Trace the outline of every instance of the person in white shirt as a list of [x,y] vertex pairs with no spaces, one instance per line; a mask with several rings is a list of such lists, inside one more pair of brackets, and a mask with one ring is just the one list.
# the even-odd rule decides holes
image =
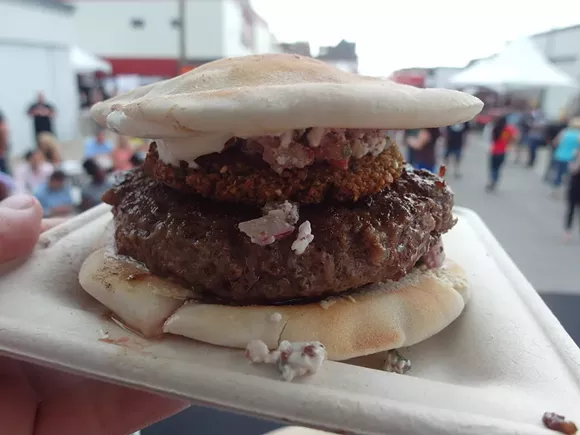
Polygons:
[[13,176],[15,187],[15,193],[32,193],[40,186],[47,182],[48,179],[54,170],[53,165],[47,162],[46,161],[41,150],[35,149],[27,153],[25,157],[25,161],[15,167]]

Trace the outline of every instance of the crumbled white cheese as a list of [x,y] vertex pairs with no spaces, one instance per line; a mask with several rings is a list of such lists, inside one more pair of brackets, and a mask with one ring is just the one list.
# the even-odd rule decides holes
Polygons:
[[352,158],[359,159],[369,154],[375,157],[381,154],[387,147],[388,142],[386,138],[375,137],[366,142],[359,139],[355,139],[352,143],[351,147],[352,151]]
[[291,381],[296,377],[310,375],[316,373],[320,368],[326,356],[326,351],[324,346],[319,342],[298,342],[292,343],[288,341],[282,341],[279,345],[278,349],[270,352],[266,344],[259,340],[253,340],[246,346],[246,358],[255,363],[263,363],[276,364],[276,366],[286,381]]
[[259,340],[252,340],[247,345],[245,354],[247,359],[248,359],[253,363],[274,363],[278,360],[278,355],[273,355],[269,350],[267,346],[263,341]]
[[241,222],[238,226],[239,230],[248,235],[253,243],[263,246],[271,244],[280,239],[292,233],[295,229],[294,224],[298,222],[299,214],[297,205],[286,201],[278,204],[268,204],[263,208],[264,216],[249,221]]
[[282,218],[274,214],[269,214],[253,220],[240,223],[238,226],[239,230],[248,235],[253,243],[263,246],[274,243],[278,239],[290,234],[294,231],[294,226],[289,224]]
[[301,224],[298,230],[298,234],[296,239],[293,243],[291,249],[295,251],[296,255],[302,255],[305,251],[314,238],[314,237],[311,233],[311,226],[309,221],[305,221],[305,222]]
[[387,352],[386,359],[384,364],[383,369],[388,372],[394,372],[399,374],[403,374],[411,369],[411,361],[403,357],[397,350],[394,349]]
[[299,212],[297,204],[292,203],[288,201],[284,201],[283,203],[270,203],[263,207],[263,211],[266,215],[271,214],[283,218],[287,222],[292,225],[296,224],[299,219]]

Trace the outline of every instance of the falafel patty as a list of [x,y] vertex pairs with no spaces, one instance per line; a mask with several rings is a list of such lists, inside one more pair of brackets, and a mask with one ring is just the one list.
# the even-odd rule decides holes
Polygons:
[[[440,178],[426,171],[405,169],[399,179],[389,188],[355,203],[326,203],[299,207],[296,228],[268,246],[257,245],[237,225],[261,217],[264,213],[259,207],[214,202],[198,196],[185,195],[151,178],[139,168],[126,174],[120,183],[105,193],[103,200],[113,206],[116,246],[119,254],[131,257],[145,264],[153,274],[175,280],[185,286],[194,289],[206,301],[233,305],[256,304],[272,304],[321,299],[376,282],[399,279],[406,275],[430,249],[439,246],[440,236],[455,224],[452,214],[453,194]],[[292,245],[300,231],[297,227],[307,221],[310,223],[314,237],[299,256]]]
[[[221,153],[214,153],[197,158],[195,168],[182,161],[179,168],[166,163],[160,159],[156,144],[152,144],[145,163],[146,170],[154,177],[168,185],[185,193],[196,193],[208,198],[226,202],[260,205],[273,201],[291,200],[304,204],[319,203],[331,198],[340,201],[353,201],[378,192],[390,184],[400,176],[403,165],[403,157],[395,144],[378,130],[365,133],[362,137],[368,137],[359,150],[355,144],[362,142],[352,136],[349,130],[339,132],[332,130],[325,136],[318,147],[313,148],[309,145],[300,143],[309,133],[295,133],[294,140],[284,144],[279,137],[262,137],[247,139],[232,138]],[[375,144],[373,149],[369,144]]]

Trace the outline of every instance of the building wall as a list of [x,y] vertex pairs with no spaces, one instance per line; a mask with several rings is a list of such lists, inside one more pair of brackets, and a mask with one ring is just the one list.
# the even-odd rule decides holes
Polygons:
[[[563,29],[559,29],[532,36],[534,41],[540,49],[542,49],[547,58],[559,68],[573,77],[580,83],[580,25]],[[548,117],[555,119],[560,115],[562,111],[568,109],[573,112],[579,111],[580,107],[570,107],[577,105],[578,91],[570,88],[550,88],[544,94],[542,108]]]
[[[76,3],[75,23],[78,45],[84,49],[102,56],[124,58],[177,58],[179,50],[179,34],[177,21],[179,17],[177,1],[149,0],[118,0],[114,1],[98,0],[83,0]],[[186,3],[186,41],[188,58],[210,59],[222,52],[223,41],[222,0],[191,0]],[[132,20],[142,20],[143,27],[134,27]]]
[[332,65],[341,70],[346,72],[357,73],[358,71],[358,63],[357,61],[345,60],[336,60],[324,59],[324,61]]
[[[102,57],[111,58],[174,59],[178,56],[178,28],[174,22],[178,17],[178,0],[77,0],[76,7],[75,24],[79,46]],[[253,47],[246,47],[243,42],[244,20],[241,0],[187,0],[186,8],[187,55],[189,59],[210,60],[222,57],[246,55],[255,52],[271,52],[272,38],[265,25],[256,25],[252,33]],[[131,24],[134,19],[142,20],[142,28],[136,28]]]
[[[242,7],[238,0],[222,0],[223,26],[222,33],[223,43],[223,49],[222,53],[223,57],[243,56],[254,52],[253,48],[245,46],[243,42],[244,22]],[[253,43],[255,45],[255,32],[250,32]]]
[[34,145],[32,122],[26,114],[27,108],[34,100],[38,91],[43,91],[48,99],[55,105],[58,111],[55,121],[55,129],[60,139],[69,140],[76,136],[78,129],[78,97],[76,87],[76,78],[70,61],[69,46],[74,38],[73,24],[71,12],[64,8],[55,8],[19,2],[0,2],[0,57],[2,64],[0,71],[0,110],[5,114],[10,130],[10,139],[13,155],[20,155]]

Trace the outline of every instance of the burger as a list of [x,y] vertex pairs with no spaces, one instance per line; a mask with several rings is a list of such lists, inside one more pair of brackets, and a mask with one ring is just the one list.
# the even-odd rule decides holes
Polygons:
[[480,99],[454,90],[414,88],[387,80],[344,72],[318,60],[296,55],[268,54],[218,60],[171,79],[146,86],[95,105],[91,113],[98,123],[124,135],[152,140],[143,166],[121,174],[117,183],[103,195],[103,201],[112,206],[113,231],[85,261],[79,274],[82,288],[107,307],[120,322],[147,338],[172,333],[215,345],[238,348],[271,352],[293,343],[317,343],[314,350],[324,347],[329,360],[343,360],[412,345],[438,333],[460,315],[469,297],[469,286],[461,266],[445,258],[441,236],[454,226],[453,195],[442,176],[408,167],[388,130],[441,127],[470,120],[483,108]]

